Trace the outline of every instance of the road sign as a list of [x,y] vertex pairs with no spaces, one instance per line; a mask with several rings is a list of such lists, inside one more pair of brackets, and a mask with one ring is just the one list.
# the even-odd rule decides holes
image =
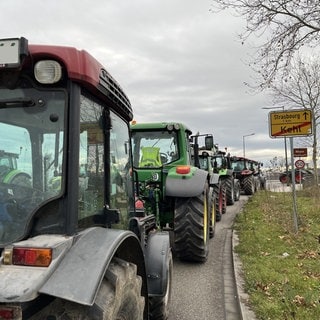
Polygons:
[[305,162],[302,160],[297,160],[295,163],[296,168],[299,169],[303,169],[305,165]]
[[312,113],[310,109],[301,109],[297,110],[294,110],[278,112],[273,111],[269,113],[269,131],[272,138],[284,137],[307,136],[312,134]]
[[308,153],[307,155],[308,151],[307,153],[307,148],[294,148],[293,151],[293,156],[296,157],[307,157]]

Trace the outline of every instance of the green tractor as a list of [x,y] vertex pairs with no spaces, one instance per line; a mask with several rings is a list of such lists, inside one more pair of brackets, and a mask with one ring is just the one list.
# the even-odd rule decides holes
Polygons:
[[[195,157],[195,166],[207,171],[210,177],[209,182],[210,187],[211,199],[211,207],[215,207],[215,216],[216,221],[220,221],[222,217],[222,214],[226,213],[227,200],[226,197],[226,187],[222,180],[219,173],[214,170],[213,163],[213,159],[216,152],[216,147],[213,143],[213,136],[210,134],[204,134],[200,135],[199,134],[192,136],[195,151],[198,155],[198,159]],[[205,138],[205,146],[198,147],[199,144],[198,139],[204,136]],[[213,236],[210,232],[210,236],[213,237]],[[210,142],[208,145],[208,140]],[[199,161],[199,163],[196,162]]]
[[213,171],[218,174],[221,182],[224,186],[226,191],[226,205],[232,205],[240,199],[240,181],[236,177],[231,163],[230,154],[225,151],[220,150],[219,151],[217,147],[215,154],[212,158],[213,166]]
[[19,157],[19,154],[15,153],[7,152],[3,150],[0,150],[0,182],[3,183],[19,185],[27,186],[31,185],[31,177],[28,173],[22,172],[22,171],[18,169],[17,161]]
[[133,154],[133,177],[135,182],[136,204],[136,211],[141,210],[141,216],[147,215],[156,216],[158,229],[169,231],[174,254],[182,260],[200,262],[206,261],[208,254],[208,242],[210,235],[214,234],[215,220],[215,211],[211,204],[209,188],[210,178],[208,172],[194,165],[191,130],[181,123],[168,122],[150,123],[141,123],[131,122],[131,131]]

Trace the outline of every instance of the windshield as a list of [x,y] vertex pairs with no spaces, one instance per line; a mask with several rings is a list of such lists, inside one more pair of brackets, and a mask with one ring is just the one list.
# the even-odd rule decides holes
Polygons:
[[64,91],[53,90],[47,91],[41,91],[31,88],[18,89],[12,90],[0,88],[0,134],[1,138],[0,155],[0,245],[16,241],[24,235],[28,222],[37,208],[50,199],[61,194],[64,132],[64,113],[66,97]]
[[200,169],[207,170],[209,169],[209,158],[207,157],[199,156]]
[[246,166],[245,167],[245,162],[242,160],[238,160],[240,161],[232,162],[232,167],[234,170],[235,171],[240,171],[244,170]]
[[133,162],[135,167],[160,167],[165,164],[167,164],[176,160],[179,159],[178,146],[177,141],[177,137],[176,132],[160,131],[132,131],[132,141],[134,154],[133,155]]

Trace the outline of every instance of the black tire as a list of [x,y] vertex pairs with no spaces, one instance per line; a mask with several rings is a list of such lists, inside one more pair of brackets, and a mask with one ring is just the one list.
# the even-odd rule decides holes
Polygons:
[[243,179],[243,189],[246,195],[253,195],[255,191],[255,183],[254,179],[252,175],[248,176]]
[[213,192],[211,193],[210,206],[209,216],[210,218],[209,235],[210,238],[213,238],[215,233],[216,221],[216,199],[214,194]]
[[167,263],[168,263],[167,268],[168,272],[167,276],[168,282],[167,280],[167,285],[164,296],[150,296],[149,299],[149,319],[152,320],[167,320],[169,315],[169,306],[171,298],[172,285],[173,269],[173,260],[171,252],[170,254]]
[[101,284],[93,306],[86,306],[64,300],[57,299],[52,303],[36,315],[28,319],[31,320],[60,319],[77,320],[96,320],[94,319],[105,320],[132,319],[143,319],[145,301],[141,294],[141,290],[142,282],[141,277],[137,275],[137,266],[117,258],[113,258]]
[[225,187],[226,193],[226,204],[229,205],[233,205],[235,201],[234,194],[235,194],[234,187],[234,180],[232,176],[229,176],[225,178],[223,182]]
[[279,180],[282,184],[286,184],[290,183],[291,185],[291,173],[290,176],[287,176],[286,172],[285,174],[281,174],[279,178]]
[[174,243],[174,251],[179,258],[184,261],[203,262],[207,261],[208,251],[209,225],[208,189],[207,186],[203,193],[197,197],[185,198],[176,198],[175,204],[174,227],[175,240]]
[[223,210],[223,200],[221,191],[221,187],[220,183],[218,184],[213,185],[212,190],[213,188],[213,195],[212,195],[215,199],[215,206],[216,218],[216,222],[221,221]]
[[221,187],[221,191],[222,203],[222,214],[225,214],[227,209],[227,205],[226,190],[225,186],[222,183]]
[[235,201],[239,201],[240,197],[240,191],[241,187],[240,186],[240,182],[237,180],[236,179],[234,191],[235,193],[234,197]]

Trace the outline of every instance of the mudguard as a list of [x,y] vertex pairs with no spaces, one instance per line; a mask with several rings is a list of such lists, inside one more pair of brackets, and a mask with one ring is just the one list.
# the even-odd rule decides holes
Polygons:
[[138,264],[138,274],[140,265],[144,263],[143,252],[138,239],[132,232],[114,229],[96,228],[90,228],[81,234],[50,278],[38,292],[57,297],[85,305],[93,305],[97,291],[110,262],[115,253],[119,250],[122,253],[118,256],[127,256],[127,261],[131,261]]
[[18,176],[23,176],[29,179],[31,179],[31,176],[28,174],[20,171],[20,170],[15,169],[13,170],[12,170],[4,177],[2,182],[5,183],[12,183],[13,180]]
[[207,183],[207,178],[208,174],[207,171],[194,167],[193,167],[190,174],[182,175],[184,174],[170,174],[170,171],[177,170],[174,168],[170,169],[167,176],[166,181],[166,196],[181,197],[192,197],[199,196],[203,192],[206,181]]
[[166,291],[167,287],[169,273],[168,270],[168,260],[170,256],[171,252],[169,236],[169,232],[158,232],[154,233],[149,233],[148,240],[145,252],[146,266],[147,273],[148,279],[148,291],[149,295],[164,295]]

